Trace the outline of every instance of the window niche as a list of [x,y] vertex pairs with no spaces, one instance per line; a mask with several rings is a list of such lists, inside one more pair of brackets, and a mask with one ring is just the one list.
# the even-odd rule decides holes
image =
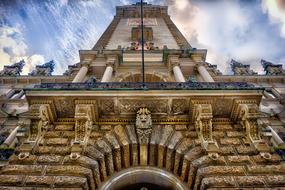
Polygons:
[[[132,28],[131,37],[132,41],[141,41],[141,28],[140,26],[138,27],[134,27]],[[144,27],[144,41],[152,41],[153,39],[153,31],[151,27]]]

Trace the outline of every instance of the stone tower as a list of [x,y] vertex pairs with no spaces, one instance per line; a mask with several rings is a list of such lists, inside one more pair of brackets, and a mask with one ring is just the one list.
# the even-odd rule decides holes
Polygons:
[[[77,190],[98,189],[111,190],[116,189],[176,189],[180,190],[195,189],[285,189],[285,170],[282,134],[284,130],[284,69],[278,65],[262,60],[266,75],[258,75],[248,66],[233,60],[231,64],[234,75],[221,75],[216,66],[205,62],[207,50],[193,48],[171,20],[166,7],[144,4],[144,41],[142,46],[141,33],[140,4],[117,7],[115,17],[92,50],[79,50],[80,62],[70,66],[62,76],[52,76],[53,66],[52,62],[39,66],[28,76],[20,76],[24,62],[20,62],[4,68],[0,73],[2,106],[0,111],[1,133],[5,139],[1,147],[16,147],[13,155],[0,167],[0,189],[10,190],[35,189]],[[141,50],[144,45],[145,53],[144,59],[145,69],[145,83],[142,83],[142,63]]]

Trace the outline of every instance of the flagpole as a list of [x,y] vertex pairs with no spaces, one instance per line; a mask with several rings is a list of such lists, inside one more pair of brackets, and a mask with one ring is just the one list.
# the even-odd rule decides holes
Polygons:
[[143,11],[143,0],[141,0],[141,36],[142,52],[142,81],[144,85],[145,81],[145,77],[144,64],[144,25],[143,27],[144,23],[143,18],[144,18]]

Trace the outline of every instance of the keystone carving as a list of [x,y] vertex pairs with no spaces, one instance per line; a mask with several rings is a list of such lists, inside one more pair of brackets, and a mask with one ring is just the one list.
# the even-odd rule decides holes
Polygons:
[[194,104],[193,116],[195,116],[193,118],[195,122],[195,127],[198,134],[198,136],[201,142],[203,147],[209,152],[216,152],[218,151],[218,147],[217,143],[213,140],[212,131],[212,119],[213,117],[212,112],[212,108],[211,104]]
[[84,144],[88,140],[92,127],[93,123],[92,110],[92,105],[84,104],[77,104],[75,110],[75,117],[76,121],[75,126],[75,142],[82,144]]
[[140,144],[148,144],[149,142],[150,136],[152,131],[152,127],[151,112],[146,108],[140,108],[138,112],[137,111],[136,124],[136,131],[139,141]]

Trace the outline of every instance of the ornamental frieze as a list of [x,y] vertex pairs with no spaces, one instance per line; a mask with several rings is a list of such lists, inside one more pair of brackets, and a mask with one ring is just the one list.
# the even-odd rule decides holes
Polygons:
[[153,113],[159,114],[160,113],[167,113],[168,109],[168,100],[166,99],[159,99],[155,100],[151,99],[152,100],[142,99],[122,99],[118,101],[119,108],[119,112],[123,114],[133,114],[137,112],[141,107],[146,107]]

